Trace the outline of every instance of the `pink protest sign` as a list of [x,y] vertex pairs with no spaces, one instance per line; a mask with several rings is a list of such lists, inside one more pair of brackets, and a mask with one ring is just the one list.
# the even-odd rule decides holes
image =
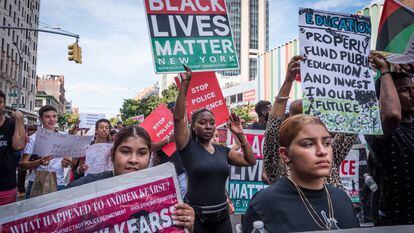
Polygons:
[[[174,127],[173,120],[173,116],[170,110],[166,106],[165,104],[161,104],[149,115],[145,119],[140,125],[142,127],[147,130],[153,142],[158,142],[169,138],[173,133]],[[176,150],[175,143],[170,143],[161,149],[170,157]]]
[[[0,207],[0,211],[11,209],[9,217],[4,217],[4,213],[0,215],[1,232],[17,232],[21,233],[32,232],[148,232],[161,232],[172,233],[185,232],[184,229],[174,226],[171,217],[174,205],[180,201],[177,191],[176,178],[173,174],[175,170],[171,164],[164,165],[148,169],[152,176],[144,171],[125,175],[122,183],[117,177],[107,179],[97,182],[107,182],[109,189],[97,191],[100,187],[94,186],[96,182],[35,198],[30,199],[21,205],[17,203],[8,206]],[[38,208],[39,198],[47,199],[41,208]],[[69,192],[83,194],[74,199],[73,194],[65,194]],[[60,197],[66,196],[68,200],[56,202]],[[141,182],[144,178],[148,182]],[[22,210],[21,206],[28,207]],[[17,210],[19,213],[14,214]]]
[[[213,112],[217,126],[221,125],[227,122],[229,116],[229,112],[227,108],[226,102],[224,98],[217,79],[215,73],[216,72],[193,72],[191,80],[189,86],[187,96],[187,110],[189,119],[191,119],[191,113],[199,109],[205,108]],[[175,80],[179,88],[180,84],[177,77]]]

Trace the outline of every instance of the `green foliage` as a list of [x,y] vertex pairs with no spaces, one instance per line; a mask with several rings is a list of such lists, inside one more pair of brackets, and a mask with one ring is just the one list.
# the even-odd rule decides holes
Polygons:
[[248,104],[246,105],[238,106],[235,108],[230,109],[231,113],[235,113],[237,115],[246,123],[252,122],[255,118],[255,117],[250,114],[253,110],[254,109],[254,105]]
[[119,120],[117,117],[111,117],[109,120],[111,124],[112,127],[116,125]]
[[66,113],[62,116],[58,116],[58,122],[59,128],[63,129],[68,128],[70,128],[79,121],[79,114],[71,113]]
[[162,95],[161,102],[164,103],[168,104],[169,102],[176,101],[178,95],[178,91],[179,91],[176,85],[170,85],[167,89],[163,90],[161,94]]
[[131,119],[133,118],[130,118],[126,119],[124,122],[123,120],[123,124],[127,126],[138,125],[140,122],[136,120]]

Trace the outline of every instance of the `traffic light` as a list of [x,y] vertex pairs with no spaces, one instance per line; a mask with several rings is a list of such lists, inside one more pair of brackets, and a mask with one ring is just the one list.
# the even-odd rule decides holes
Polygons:
[[75,61],[77,63],[81,64],[82,62],[82,50],[78,43],[75,43],[68,46],[68,60],[71,61]]

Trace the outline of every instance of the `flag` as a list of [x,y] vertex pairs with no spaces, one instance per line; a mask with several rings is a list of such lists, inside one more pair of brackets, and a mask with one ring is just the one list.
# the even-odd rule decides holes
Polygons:
[[380,21],[376,46],[376,50],[399,54],[414,54],[414,11],[396,0],[385,0]]

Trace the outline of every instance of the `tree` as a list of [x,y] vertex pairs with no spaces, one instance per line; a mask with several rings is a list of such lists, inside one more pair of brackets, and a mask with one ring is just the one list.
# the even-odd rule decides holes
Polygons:
[[253,110],[254,109],[254,105],[249,104],[245,104],[247,105],[238,106],[235,108],[230,109],[231,113],[234,113],[240,117],[244,122],[245,123],[249,123],[251,122],[256,118],[250,114]]
[[130,99],[124,99],[124,101],[121,110],[120,108],[121,117],[122,121],[124,121],[131,117],[138,115],[139,106],[141,102],[140,100]]
[[163,90],[161,94],[162,95],[161,102],[164,103],[168,104],[169,102],[176,101],[178,95],[178,91],[179,91],[176,85],[170,85],[167,89]]

